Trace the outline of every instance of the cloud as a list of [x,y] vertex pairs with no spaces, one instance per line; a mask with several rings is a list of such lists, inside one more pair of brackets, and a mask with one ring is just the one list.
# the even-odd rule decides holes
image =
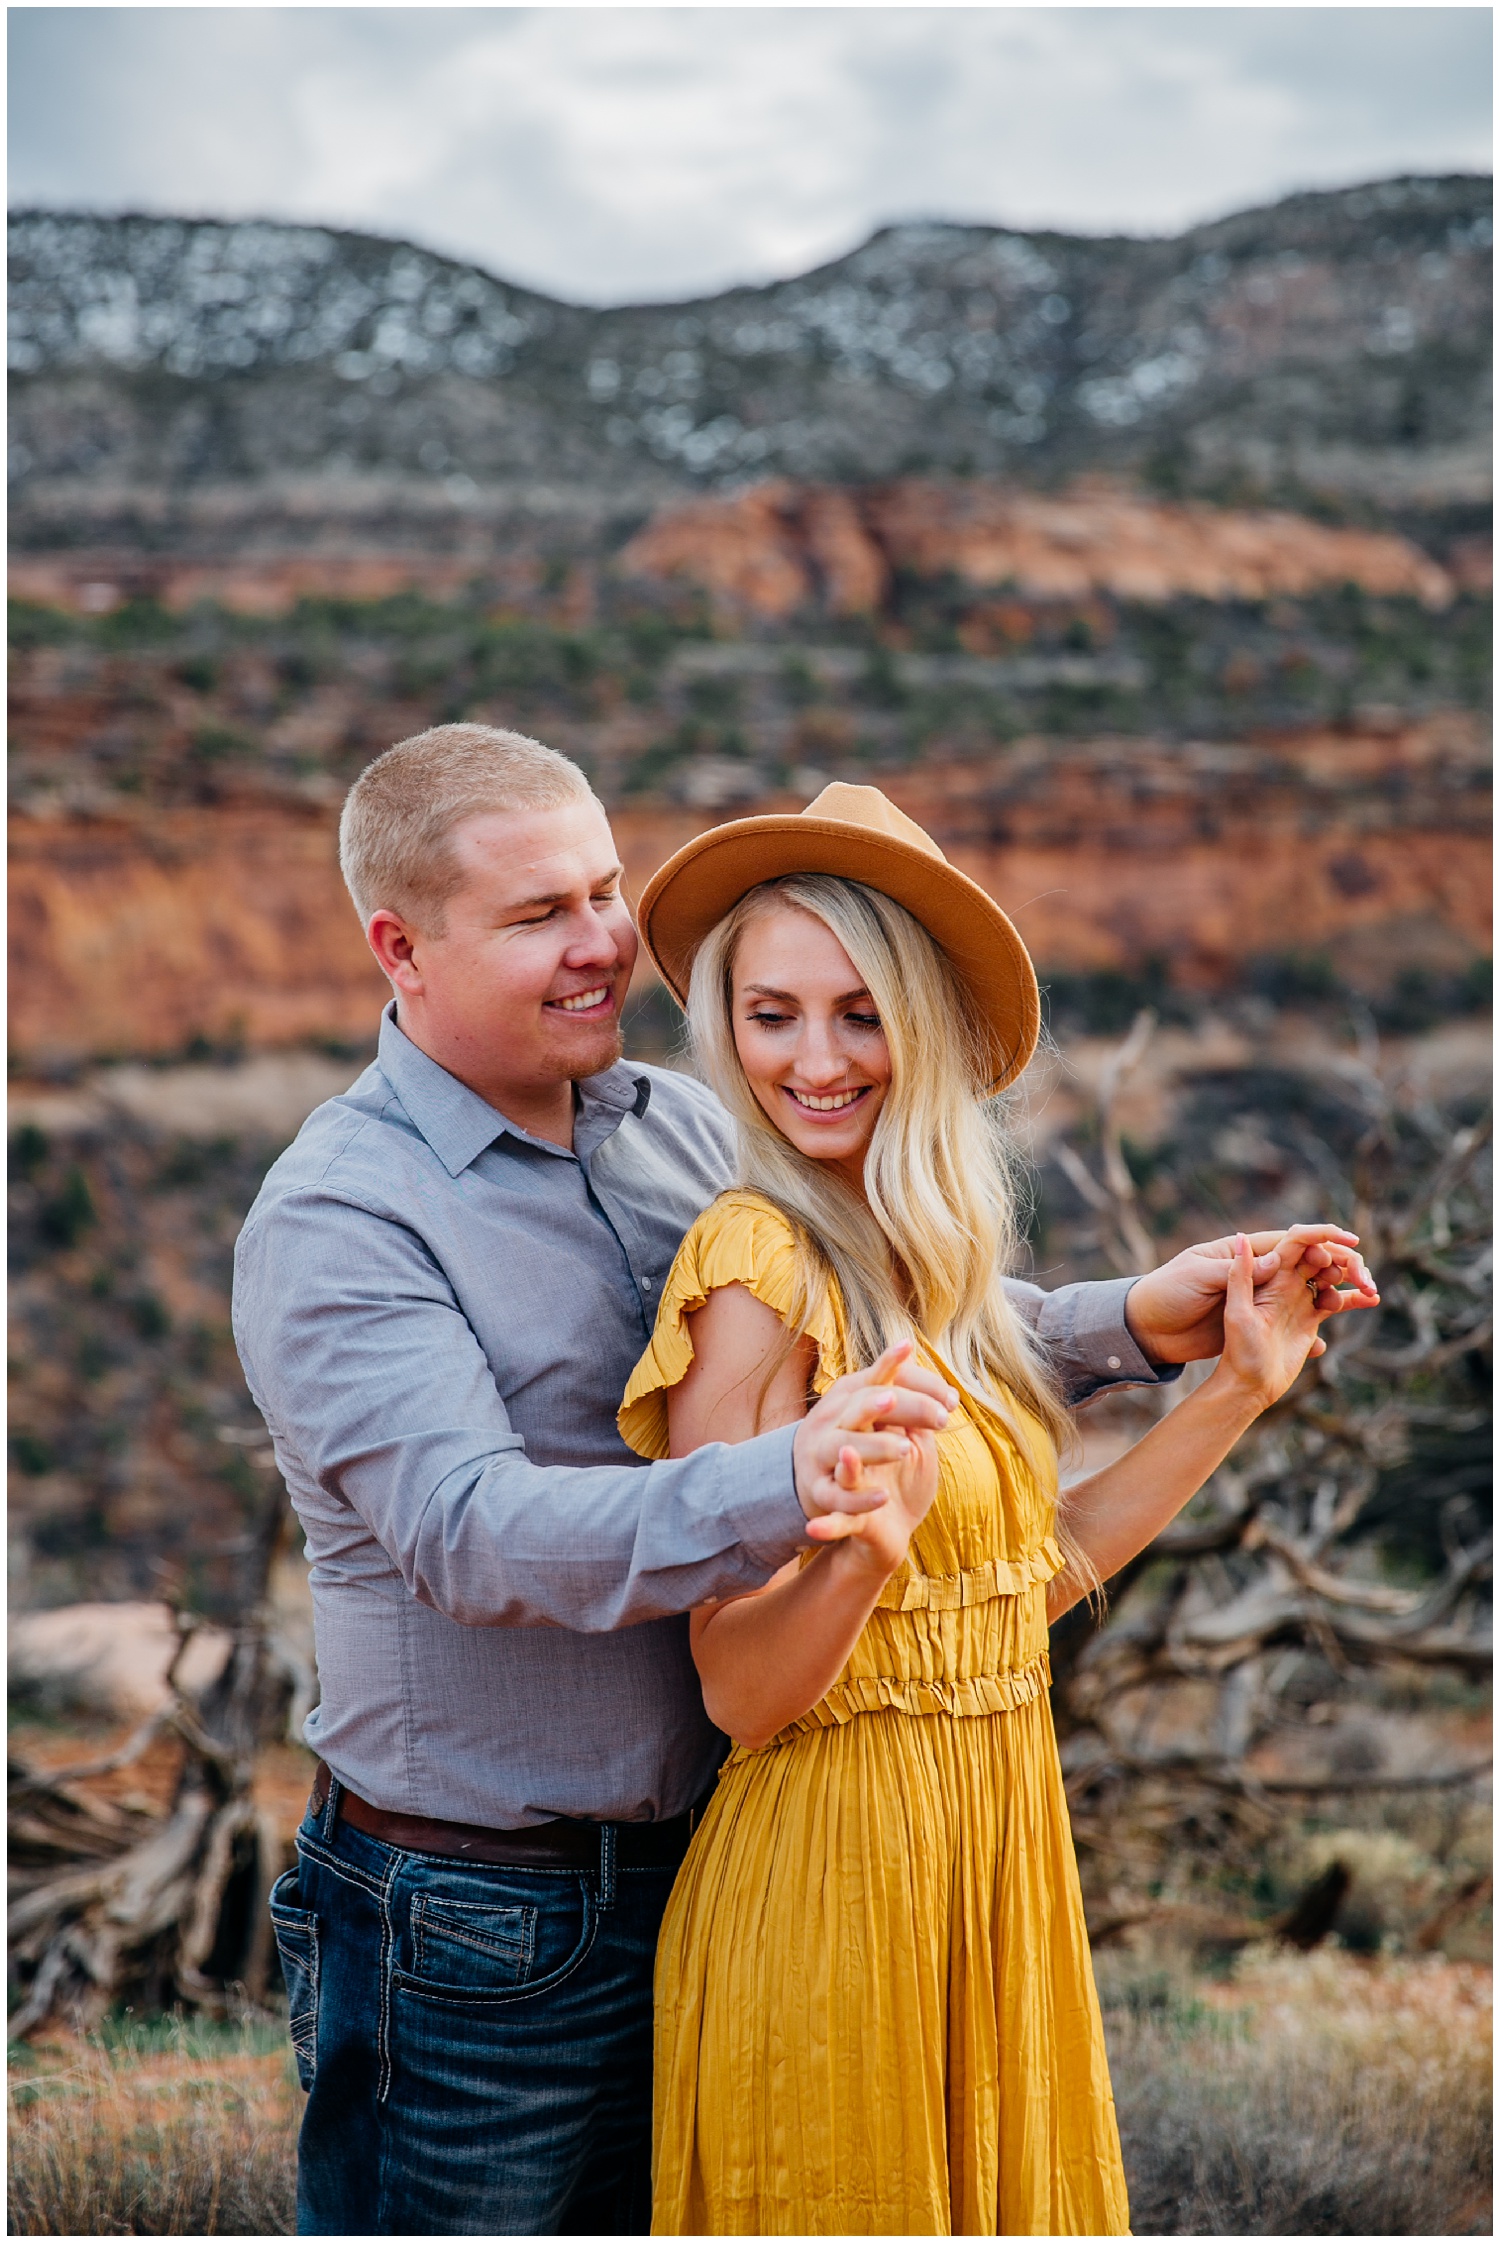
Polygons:
[[552,292],[600,302],[667,297],[790,273],[845,251],[882,222],[923,215],[1098,232],[1164,232],[1296,189],[1409,170],[1488,168],[1490,13],[1480,8],[472,8],[124,8],[23,8],[10,12],[12,203],[292,218],[409,236]]

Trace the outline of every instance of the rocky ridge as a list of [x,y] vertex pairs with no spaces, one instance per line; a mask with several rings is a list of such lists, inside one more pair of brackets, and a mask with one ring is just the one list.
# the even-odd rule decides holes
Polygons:
[[1164,240],[1100,240],[969,225],[894,225],[845,259],[793,280],[680,304],[596,310],[556,302],[408,244],[304,226],[22,213],[11,221],[12,470],[19,541],[39,544],[102,513],[160,529],[164,494],[205,531],[204,494],[220,490],[294,516],[312,489],[340,494],[334,512],[432,523],[506,494],[596,519],[691,488],[773,473],[834,483],[934,472],[1048,483],[1082,470],[1149,471],[1166,487],[1207,493],[1321,491],[1346,504],[1472,508],[1488,493],[1490,181],[1456,175],[1299,196]]

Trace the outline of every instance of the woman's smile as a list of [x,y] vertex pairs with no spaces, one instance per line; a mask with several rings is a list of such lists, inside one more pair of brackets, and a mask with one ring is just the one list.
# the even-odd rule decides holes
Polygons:
[[793,1100],[800,1110],[812,1116],[819,1116],[845,1112],[858,1101],[866,1097],[874,1085],[864,1084],[821,1095],[801,1090],[791,1085],[781,1086],[789,1098]]

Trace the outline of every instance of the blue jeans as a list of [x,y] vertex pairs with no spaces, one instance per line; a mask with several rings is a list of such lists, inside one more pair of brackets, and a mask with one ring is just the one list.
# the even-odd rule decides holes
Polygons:
[[655,1942],[674,1874],[670,1867],[615,1869],[613,1832],[605,1825],[598,1871],[498,1868],[398,1850],[334,1820],[337,1786],[321,1812],[307,1817],[297,1837],[298,1863],[274,1887],[270,1907],[288,1988],[292,2042],[308,2100],[299,2141],[298,2231],[301,2235],[646,2234],[650,2227],[651,2001]]

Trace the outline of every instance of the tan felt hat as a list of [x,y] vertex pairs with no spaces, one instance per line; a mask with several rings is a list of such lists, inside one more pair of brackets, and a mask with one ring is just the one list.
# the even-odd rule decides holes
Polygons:
[[949,863],[930,836],[875,787],[832,783],[801,813],[754,816],[714,827],[684,846],[653,875],[640,901],[640,934],[657,969],[679,1002],[685,1003],[694,958],[704,938],[741,897],[760,883],[799,873],[826,873],[861,883],[901,903],[940,944],[973,999],[977,1017],[987,1033],[993,1093],[1015,1080],[1031,1057],[1039,1034],[1039,990],[1030,957],[1012,923],[979,885]]

